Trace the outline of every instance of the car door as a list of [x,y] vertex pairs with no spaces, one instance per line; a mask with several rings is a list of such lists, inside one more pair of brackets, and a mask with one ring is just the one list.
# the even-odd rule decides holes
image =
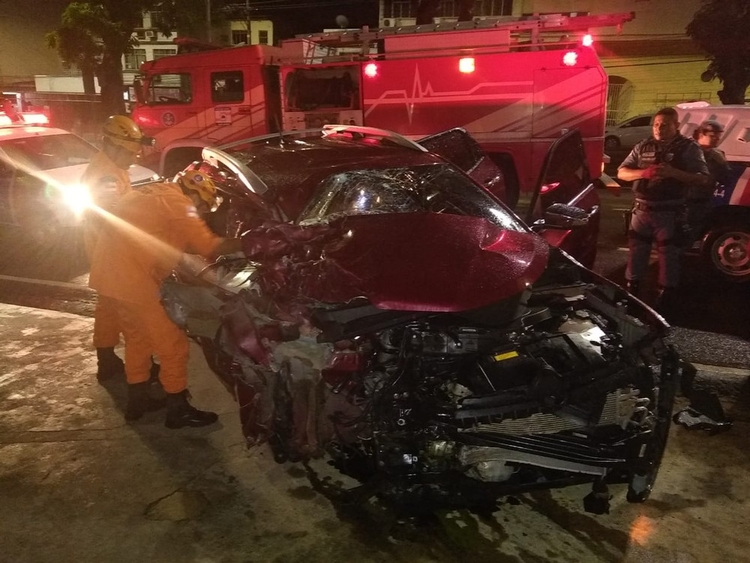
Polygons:
[[440,156],[464,172],[503,202],[508,205],[506,184],[501,170],[468,132],[461,128],[454,128],[421,139],[416,142],[431,152]]
[[[517,210],[527,223],[553,246],[560,248],[579,260],[585,266],[591,268],[596,257],[596,248],[600,222],[599,197],[589,175],[583,140],[579,131],[574,129],[565,134],[554,142],[548,150],[533,193],[527,198],[522,198]],[[564,215],[550,213],[559,209]],[[566,207],[557,206],[553,209],[553,204],[561,204]]]

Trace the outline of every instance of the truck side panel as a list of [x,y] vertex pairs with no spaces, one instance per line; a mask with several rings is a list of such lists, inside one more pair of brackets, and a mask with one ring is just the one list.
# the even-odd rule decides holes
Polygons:
[[585,139],[593,178],[600,174],[606,93],[606,76],[593,53],[586,49],[578,49],[576,65],[567,67],[561,62],[565,51],[499,53],[473,56],[473,72],[459,71],[460,57],[418,58],[378,61],[378,73],[374,77],[362,76],[365,125],[388,129],[416,138],[454,127],[464,127],[487,151],[512,154],[523,190],[532,190],[542,160],[550,143],[564,132],[575,127],[580,129]]

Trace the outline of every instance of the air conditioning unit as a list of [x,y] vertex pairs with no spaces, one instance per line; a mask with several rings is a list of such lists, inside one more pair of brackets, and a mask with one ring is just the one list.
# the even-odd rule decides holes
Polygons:
[[383,27],[391,27],[392,23],[391,20],[387,19],[384,19],[383,22]]
[[147,30],[146,32],[145,30],[145,35],[146,39],[154,39],[156,35],[155,31],[151,30]]

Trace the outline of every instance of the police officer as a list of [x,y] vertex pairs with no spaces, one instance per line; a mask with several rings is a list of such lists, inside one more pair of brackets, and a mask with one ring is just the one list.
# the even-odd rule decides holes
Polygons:
[[694,184],[689,187],[687,197],[687,222],[690,228],[690,239],[686,242],[689,249],[703,232],[706,226],[706,221],[712,207],[712,197],[716,188],[725,184],[728,180],[730,169],[723,151],[717,148],[724,130],[722,125],[716,120],[706,120],[699,125],[693,136],[701,148],[708,167],[709,175],[704,184]]
[[197,170],[191,169],[177,176],[175,182],[154,183],[129,192],[119,201],[115,214],[102,230],[95,252],[88,284],[100,294],[113,300],[125,336],[125,371],[128,384],[128,401],[125,413],[126,420],[137,420],[147,411],[157,410],[162,405],[149,395],[149,379],[152,353],[158,355],[161,366],[159,378],[167,397],[166,427],[174,429],[186,426],[204,426],[217,421],[217,414],[193,408],[188,399],[187,384],[188,340],[186,335],[167,315],[160,302],[159,286],[175,267],[185,251],[207,257],[238,252],[241,248],[240,239],[222,238],[214,234],[200,217],[214,207],[216,202],[216,187],[209,178]]
[[[131,190],[128,168],[135,163],[143,145],[152,144],[152,139],[144,136],[140,129],[129,117],[115,114],[107,119],[102,129],[103,137],[101,151],[94,156],[81,178],[81,183],[87,186],[92,197],[93,204],[103,211],[112,212],[118,200]],[[121,329],[112,301],[106,296],[98,296],[95,310],[93,343],[97,351],[97,380],[101,382],[124,373],[123,361],[115,354],[114,348],[119,342]],[[101,214],[90,210],[86,215],[84,222],[84,243],[89,262],[93,259],[94,250],[101,231],[103,218]]]
[[652,127],[653,135],[637,144],[618,168],[618,179],[633,182],[635,201],[628,233],[629,254],[626,272],[627,287],[630,292],[637,295],[647,271],[651,248],[656,242],[659,264],[658,282],[659,288],[657,305],[662,306],[679,284],[680,239],[684,223],[685,205],[688,187],[695,184],[704,185],[709,174],[702,151],[695,141],[680,134],[678,114],[674,108],[663,108],[656,113]]

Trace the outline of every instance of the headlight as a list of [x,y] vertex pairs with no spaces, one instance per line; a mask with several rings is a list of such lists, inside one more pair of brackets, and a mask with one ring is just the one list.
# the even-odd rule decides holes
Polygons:
[[85,186],[81,184],[75,184],[61,187],[64,202],[74,213],[76,217],[80,217],[86,209],[91,208],[93,201],[89,189]]

